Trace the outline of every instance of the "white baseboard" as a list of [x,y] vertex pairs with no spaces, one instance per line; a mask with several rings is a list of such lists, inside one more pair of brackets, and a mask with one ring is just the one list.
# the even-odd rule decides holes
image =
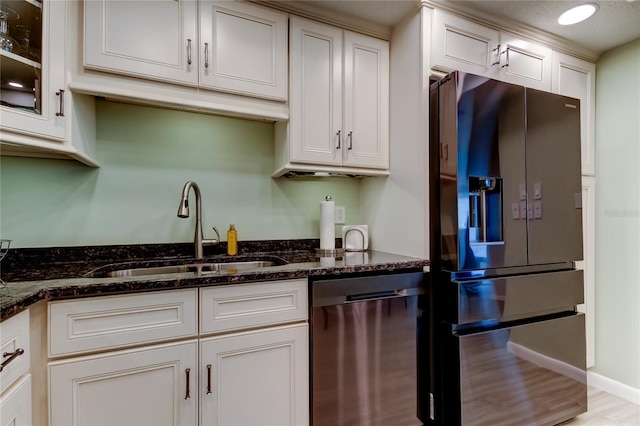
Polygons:
[[589,371],[587,373],[587,381],[588,385],[593,386],[614,395],[638,405],[640,405],[640,390],[593,372]]

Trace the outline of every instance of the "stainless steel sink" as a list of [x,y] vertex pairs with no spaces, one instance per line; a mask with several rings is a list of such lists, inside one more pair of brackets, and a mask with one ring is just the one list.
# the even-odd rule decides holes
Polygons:
[[145,267],[132,268],[109,271],[94,271],[86,276],[97,277],[117,277],[140,276],[167,274],[187,273],[206,274],[225,273],[230,274],[255,269],[279,265],[282,262],[266,261],[253,261],[216,262],[214,263],[202,263]]

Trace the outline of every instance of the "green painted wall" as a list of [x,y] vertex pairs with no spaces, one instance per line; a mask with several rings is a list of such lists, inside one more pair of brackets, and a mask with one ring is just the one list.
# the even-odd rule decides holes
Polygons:
[[[12,247],[31,247],[186,242],[193,240],[195,208],[187,220],[176,216],[182,188],[186,180],[193,180],[201,187],[205,238],[213,238],[212,225],[224,233],[231,222],[236,224],[240,240],[319,238],[319,203],[330,193],[338,205],[346,205],[347,223],[360,223],[360,180],[345,178],[321,178],[300,180],[272,179],[274,157],[273,124],[110,102],[97,101],[97,160],[102,166],[96,170],[72,161],[0,157],[0,236],[13,240]],[[191,193],[191,205],[195,206],[195,196]]]
[[596,351],[593,371],[640,390],[640,277],[638,270],[640,257],[640,39],[603,54],[597,65],[596,118],[596,179],[595,322],[595,337]]

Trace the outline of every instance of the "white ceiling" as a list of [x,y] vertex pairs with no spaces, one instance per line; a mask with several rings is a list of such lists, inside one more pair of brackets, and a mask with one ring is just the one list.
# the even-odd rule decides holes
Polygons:
[[[640,37],[640,0],[633,1],[625,0],[586,0],[582,1],[570,0],[505,0],[501,1],[487,0],[431,0],[431,3],[441,4],[497,23],[508,19],[571,41],[576,44],[599,54]],[[412,9],[417,8],[418,0],[307,0],[301,2],[317,8],[360,18],[380,25],[392,27],[396,24]],[[558,16],[573,5],[588,3],[596,3],[599,7],[598,12],[588,20],[572,26],[560,26],[556,21]]]

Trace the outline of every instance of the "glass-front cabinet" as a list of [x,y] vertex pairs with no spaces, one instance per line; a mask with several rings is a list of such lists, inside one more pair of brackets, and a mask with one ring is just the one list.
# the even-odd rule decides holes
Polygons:
[[[53,142],[63,143],[66,135],[65,74],[65,66],[66,2],[54,0],[0,0],[0,89],[2,142],[24,144],[24,140],[32,140],[28,145],[45,148]],[[40,146],[39,140],[43,140],[44,145]]]

